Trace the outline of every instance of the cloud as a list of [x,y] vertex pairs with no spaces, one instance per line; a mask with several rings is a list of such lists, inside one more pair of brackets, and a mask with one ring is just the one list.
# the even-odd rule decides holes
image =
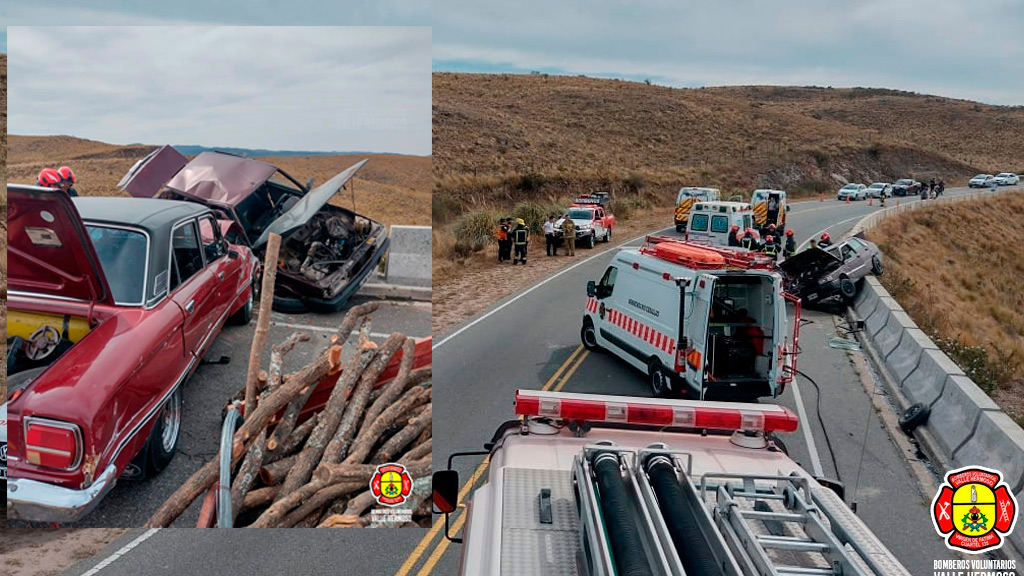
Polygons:
[[9,128],[12,134],[67,134],[116,143],[143,142],[306,150],[358,150],[429,154],[431,145],[430,28],[422,27],[10,27]]
[[434,20],[434,70],[522,71],[531,70],[649,79],[670,85],[778,84],[888,87],[1003,104],[1024,104],[1024,9],[1020,0],[978,0],[968,3],[957,0],[723,0],[719,2],[682,2],[674,0],[643,0],[627,4],[607,0],[523,1],[512,3],[479,3],[466,0],[437,0],[433,9],[446,15]]

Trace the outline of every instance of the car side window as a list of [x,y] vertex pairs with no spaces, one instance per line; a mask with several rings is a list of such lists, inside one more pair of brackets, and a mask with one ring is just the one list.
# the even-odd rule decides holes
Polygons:
[[204,264],[202,252],[194,221],[190,221],[175,228],[172,234],[171,267],[171,282],[170,287],[172,291],[195,275],[203,268]]
[[203,217],[199,221],[200,235],[202,242],[204,252],[208,263],[218,259],[226,254],[226,249],[225,242],[220,233],[219,227],[213,217],[208,215]]
[[854,249],[849,245],[844,245],[842,248],[842,259],[845,261],[853,258],[855,254]]
[[599,284],[598,291],[598,296],[603,298],[611,295],[613,291],[615,282],[617,275],[617,268],[613,266],[607,269]]

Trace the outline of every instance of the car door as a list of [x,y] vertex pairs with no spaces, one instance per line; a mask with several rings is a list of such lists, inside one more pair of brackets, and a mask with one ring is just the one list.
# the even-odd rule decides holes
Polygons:
[[216,277],[216,266],[206,266],[205,260],[195,218],[191,218],[176,225],[172,231],[169,275],[171,298],[185,312],[184,337],[186,350],[194,356],[199,356],[208,342],[210,333],[220,314],[216,289],[219,281]]
[[215,318],[220,318],[230,311],[239,293],[248,282],[247,273],[239,263],[238,259],[229,259],[227,243],[221,235],[220,228],[211,213],[198,218],[201,244],[202,243],[206,266],[212,268],[212,274],[216,281],[216,285],[214,289],[217,313]]
[[596,208],[594,214],[594,219],[593,224],[595,235],[604,239],[605,233],[605,222],[604,220],[605,216],[603,208]]

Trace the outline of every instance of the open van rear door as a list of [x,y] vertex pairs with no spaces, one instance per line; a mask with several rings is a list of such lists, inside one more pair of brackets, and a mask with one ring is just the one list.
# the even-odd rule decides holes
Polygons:
[[705,368],[707,363],[709,317],[711,309],[716,277],[708,274],[701,274],[694,282],[689,305],[684,312],[683,335],[688,338],[689,348],[685,351],[686,379],[701,392],[699,397],[703,400],[706,390],[704,383]]

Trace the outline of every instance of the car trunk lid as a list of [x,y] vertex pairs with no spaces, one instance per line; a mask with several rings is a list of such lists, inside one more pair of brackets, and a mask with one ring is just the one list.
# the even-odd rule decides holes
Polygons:
[[154,197],[162,187],[187,165],[187,158],[170,145],[164,145],[137,162],[125,175],[118,184],[118,187],[124,190],[134,197],[145,198]]
[[253,244],[253,250],[257,251],[265,245],[271,232],[284,236],[305,224],[339,191],[346,185],[368,160],[365,159],[339,173],[323,184],[307,193],[300,199],[286,212],[268,225],[258,239]]
[[112,296],[97,255],[79,214],[70,197],[58,190],[16,185],[8,187],[8,282],[12,290],[102,304],[113,304]]

